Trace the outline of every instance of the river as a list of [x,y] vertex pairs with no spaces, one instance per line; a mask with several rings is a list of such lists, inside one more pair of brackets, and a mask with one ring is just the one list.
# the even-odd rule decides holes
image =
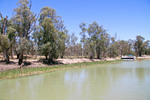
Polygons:
[[144,60],[142,61],[130,61],[113,64],[100,65],[88,67],[72,69],[61,71],[52,72],[43,74],[23,77],[18,78],[14,79],[2,80],[0,82],[0,100],[150,100],[150,60]]

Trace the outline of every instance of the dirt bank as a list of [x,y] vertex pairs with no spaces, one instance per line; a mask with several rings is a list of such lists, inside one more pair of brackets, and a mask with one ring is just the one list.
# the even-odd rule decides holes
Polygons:
[[[62,64],[68,64],[79,63],[86,62],[99,61],[103,61],[103,60],[97,59],[89,59],[83,58],[81,59],[59,59],[55,60]],[[18,60],[16,59],[11,59],[10,61],[12,62],[9,64],[5,64],[4,62],[0,61],[0,71],[5,71],[11,69],[17,68],[21,67],[17,64]],[[43,67],[47,66],[51,67],[53,65],[42,64],[44,63],[33,59],[27,59],[29,60],[24,60],[27,62],[25,67]],[[107,59],[103,59],[106,60],[110,61],[111,60],[116,60],[121,58],[105,58]]]
[[[107,60],[108,61],[120,59],[121,58],[106,58],[102,60],[98,59],[91,59],[83,58],[81,59],[57,59],[55,60],[59,62],[57,63],[65,64],[69,64],[78,63],[87,62],[98,61],[102,61]],[[5,71],[11,69],[17,68],[21,67],[17,64],[18,60],[16,59],[11,59],[10,61],[12,62],[9,64],[5,64],[1,59],[0,62],[0,71]],[[53,65],[42,64],[44,63],[35,59],[26,59],[28,60],[24,60],[27,62],[25,67],[43,67],[47,66],[51,67]],[[143,56],[141,57],[137,57],[140,59],[150,59],[150,56]]]

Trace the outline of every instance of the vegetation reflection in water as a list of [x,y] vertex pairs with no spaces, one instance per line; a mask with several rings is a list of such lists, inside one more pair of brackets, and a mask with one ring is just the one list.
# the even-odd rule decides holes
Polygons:
[[92,67],[73,69],[62,71],[54,72],[38,75],[26,77],[22,77],[17,79],[9,80],[4,80],[0,81],[0,100],[150,100],[150,85],[149,87],[150,81],[150,61],[147,60],[143,61],[137,62],[139,61],[131,62],[124,62],[116,64],[111,64]]

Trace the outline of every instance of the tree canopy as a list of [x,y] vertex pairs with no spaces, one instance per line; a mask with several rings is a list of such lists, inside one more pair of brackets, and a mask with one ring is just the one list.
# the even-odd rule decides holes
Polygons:
[[[25,57],[24,55],[31,55],[36,57],[40,55],[41,56],[45,56],[46,59],[48,63],[53,64],[57,58],[61,58],[68,57],[72,58],[75,57],[84,57],[92,59],[96,58],[99,59],[103,59],[107,57],[119,57],[125,55],[133,55],[137,56],[148,55],[150,54],[150,41],[141,36],[136,36],[135,40],[128,39],[130,40],[118,40],[116,39],[116,35],[112,36],[108,33],[107,29],[105,29],[103,25],[99,25],[99,23],[95,21],[90,24],[83,22],[79,25],[80,30],[81,28],[81,33],[70,33],[67,29],[64,24],[64,22],[61,17],[57,14],[56,10],[50,7],[44,7],[41,9],[39,14],[37,14],[32,11],[31,10],[32,6],[32,2],[28,0],[20,0],[17,4],[17,8],[14,9],[12,18],[8,18],[8,16],[3,16],[3,15],[0,11],[0,53],[3,53],[4,62],[9,63],[9,57],[14,58],[13,54],[14,55],[17,55],[18,60],[18,64],[21,65],[22,64]],[[80,36],[80,40],[78,41],[79,37],[77,34],[81,35]]]

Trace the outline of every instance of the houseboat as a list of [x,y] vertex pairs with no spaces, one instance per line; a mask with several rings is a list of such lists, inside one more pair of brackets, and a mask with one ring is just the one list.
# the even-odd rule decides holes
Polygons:
[[136,57],[132,55],[128,55],[126,56],[122,56],[121,59],[126,60],[136,60]]

